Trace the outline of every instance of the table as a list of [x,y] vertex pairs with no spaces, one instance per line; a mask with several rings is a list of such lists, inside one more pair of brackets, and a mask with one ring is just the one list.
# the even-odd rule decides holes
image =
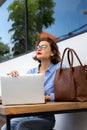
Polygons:
[[0,107],[0,115],[5,117],[6,119],[7,126],[7,130],[10,130],[10,119],[13,118],[18,117],[22,117],[32,115],[34,115],[48,113],[60,114],[61,113],[77,112],[83,112],[87,111],[87,102],[48,102],[44,104],[24,105],[19,105],[5,106],[1,104]]

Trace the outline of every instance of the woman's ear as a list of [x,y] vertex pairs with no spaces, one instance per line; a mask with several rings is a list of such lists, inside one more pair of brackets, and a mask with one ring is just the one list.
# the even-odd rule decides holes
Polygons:
[[51,56],[55,55],[53,54],[52,52]]

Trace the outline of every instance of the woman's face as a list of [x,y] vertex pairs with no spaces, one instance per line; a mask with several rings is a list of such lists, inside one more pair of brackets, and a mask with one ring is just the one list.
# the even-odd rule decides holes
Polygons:
[[45,60],[50,60],[51,58],[50,57],[54,55],[52,51],[51,50],[50,43],[46,41],[41,41],[36,47],[36,55],[37,57],[40,61]]

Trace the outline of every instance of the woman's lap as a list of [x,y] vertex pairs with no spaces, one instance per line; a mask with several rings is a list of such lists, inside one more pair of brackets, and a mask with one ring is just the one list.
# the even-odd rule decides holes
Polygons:
[[[51,121],[43,118],[33,117],[25,117],[23,118],[16,118],[11,120],[11,130],[52,130],[52,129],[54,126],[54,122]],[[0,129],[2,130],[6,130],[6,125],[5,125]]]

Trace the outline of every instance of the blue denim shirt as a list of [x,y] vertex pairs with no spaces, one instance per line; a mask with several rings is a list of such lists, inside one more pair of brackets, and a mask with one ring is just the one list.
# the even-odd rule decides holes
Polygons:
[[[50,95],[51,99],[51,101],[54,101],[55,97],[54,92],[54,78],[56,70],[60,67],[60,63],[56,63],[58,64],[53,65],[55,64],[51,64],[48,68],[45,73],[44,86],[44,94],[46,95]],[[35,67],[35,68],[28,70],[27,74],[28,73],[29,74],[30,73],[34,73],[32,74],[37,73],[39,73],[39,66]]]

